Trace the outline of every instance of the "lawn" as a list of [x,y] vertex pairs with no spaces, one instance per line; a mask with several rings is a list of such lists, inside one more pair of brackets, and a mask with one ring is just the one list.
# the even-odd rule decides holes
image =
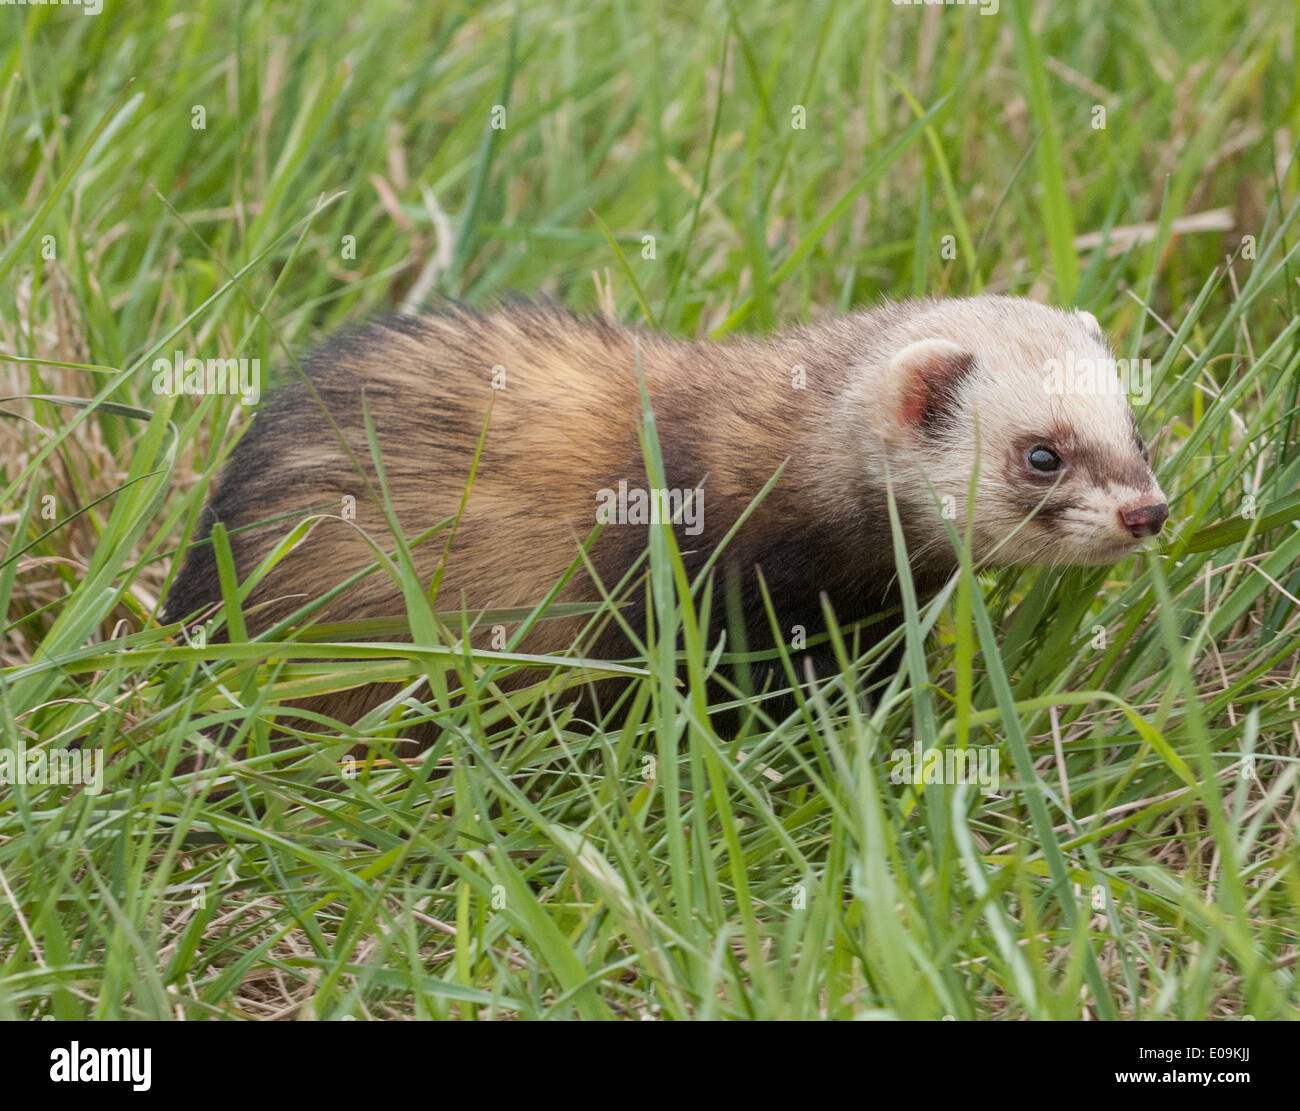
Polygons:
[[[259,4],[102,2],[0,11],[0,1018],[1294,1018],[1300,1014],[1297,778],[1300,774],[1300,23],[1287,0],[921,6],[877,0],[699,0]],[[1136,412],[1172,513],[1160,546],[1109,568],[963,571],[936,600],[907,606],[900,669],[850,685],[884,653],[839,642],[842,671],[781,717],[739,690],[740,735],[716,728],[705,713],[706,675],[729,658],[702,637],[670,529],[655,530],[646,559],[658,632],[638,659],[626,717],[583,729],[553,692],[583,669],[557,663],[550,685],[502,690],[511,659],[458,648],[459,613],[413,613],[421,644],[390,644],[377,666],[409,686],[408,698],[365,723],[276,732],[276,703],[298,691],[346,686],[355,671],[339,630],[300,629],[215,645],[157,617],[214,477],[256,408],[237,397],[156,393],[156,365],[180,352],[288,368],[339,326],[453,297],[478,306],[521,292],[693,338],[766,331],[912,295],[960,296],[984,290],[1088,309],[1150,379]],[[996,758],[997,784],[908,783],[893,754],[974,750]],[[420,758],[390,759],[406,715],[437,718],[440,740]]]

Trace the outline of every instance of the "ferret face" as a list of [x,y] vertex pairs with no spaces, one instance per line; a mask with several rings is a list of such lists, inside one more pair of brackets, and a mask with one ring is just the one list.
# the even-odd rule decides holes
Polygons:
[[1002,564],[1103,564],[1115,562],[1161,530],[1168,515],[1167,498],[1156,481],[1113,352],[1090,313],[1066,313],[1019,299],[983,297],[950,303],[914,322],[921,335],[897,352],[889,370],[898,387],[895,413],[906,454],[934,488],[960,532],[966,522],[972,472],[979,470],[970,522],[974,557]]

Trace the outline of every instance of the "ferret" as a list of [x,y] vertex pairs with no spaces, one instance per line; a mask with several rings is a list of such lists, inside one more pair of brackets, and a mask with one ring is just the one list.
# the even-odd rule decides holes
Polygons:
[[[688,573],[695,575],[775,474],[780,476],[713,564],[737,588],[748,651],[771,648],[772,635],[759,584],[760,570],[782,630],[822,631],[824,597],[842,626],[888,611],[900,601],[886,490],[892,485],[916,590],[923,598],[939,589],[958,566],[949,526],[970,537],[974,560],[989,564],[1113,564],[1160,531],[1169,512],[1105,336],[1092,315],[998,295],[896,302],[764,337],[694,342],[528,300],[483,312],[454,304],[426,316],[386,319],[336,336],[276,386],[234,448],[199,523],[200,536],[225,523],[241,583],[306,513],[328,513],[244,600],[249,636],[266,630],[375,560],[366,538],[393,552],[363,413],[368,406],[394,513],[408,538],[461,514],[441,574],[436,609],[469,614],[536,605],[559,583],[598,524],[588,566],[610,591],[644,550],[657,508],[670,515]],[[163,621],[202,620],[221,603],[213,545],[192,546],[166,601]],[[398,585],[381,569],[348,588],[313,614],[321,622],[400,616],[408,612]],[[348,724],[397,691],[394,684],[373,684],[301,703]],[[586,618],[539,621],[518,648],[529,653],[568,653]],[[643,418],[640,367],[662,450],[665,487],[651,488],[639,429]],[[627,657],[630,645],[614,622],[579,650],[596,659]],[[428,588],[444,558],[444,530],[412,550],[422,583]],[[600,601],[601,593],[583,563],[556,601]],[[644,583],[629,592],[625,619],[644,635]],[[725,624],[721,586],[716,588],[712,636]],[[1066,364],[1096,368],[1075,382],[1061,377]],[[486,649],[490,630],[482,628],[470,640]]]

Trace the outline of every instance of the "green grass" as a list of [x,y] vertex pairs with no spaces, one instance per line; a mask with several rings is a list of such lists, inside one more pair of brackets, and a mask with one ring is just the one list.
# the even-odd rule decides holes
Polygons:
[[[1206,1],[1093,6],[1003,4],[999,14],[870,3],[626,3],[237,5],[195,3],[0,9],[0,669],[0,738],[6,746],[105,753],[103,793],[35,784],[0,787],[0,1017],[783,1017],[1280,1018],[1297,1016],[1300,528],[1300,298],[1299,37],[1293,5]],[[176,349],[284,365],[332,328],[441,292],[481,304],[514,289],[693,336],[766,329],[912,293],[1009,292],[1091,309],[1127,356],[1152,360],[1156,386],[1139,416],[1174,514],[1163,548],[1109,569],[964,573],[935,603],[908,602],[903,668],[866,700],[836,679],[779,721],[751,696],[741,737],[718,736],[703,711],[714,654],[669,531],[655,530],[645,564],[653,618],[621,728],[581,730],[553,694],[602,662],[550,660],[547,684],[503,694],[496,681],[527,658],[460,648],[460,623],[415,578],[401,537],[385,537],[420,647],[383,644],[358,665],[335,628],[194,647],[155,616],[213,477],[248,414],[231,398],[156,397],[150,366]],[[324,721],[282,750],[270,728],[276,700],[366,675],[405,679],[410,696],[350,729]],[[996,747],[1001,790],[893,783],[888,754],[910,747]],[[404,714],[436,717],[441,740],[424,758],[386,760]],[[238,633],[244,594],[226,562],[226,623]],[[203,731],[226,721],[239,731],[231,751],[213,750]],[[846,629],[839,646],[845,673],[867,669]],[[374,760],[356,767],[346,756],[357,736],[371,738]]]

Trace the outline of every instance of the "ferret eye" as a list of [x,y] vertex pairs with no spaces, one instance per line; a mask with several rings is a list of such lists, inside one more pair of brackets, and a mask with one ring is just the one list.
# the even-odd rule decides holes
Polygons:
[[1026,458],[1029,465],[1033,470],[1045,473],[1055,472],[1061,467],[1062,461],[1059,455],[1051,449],[1038,444],[1027,452]]

